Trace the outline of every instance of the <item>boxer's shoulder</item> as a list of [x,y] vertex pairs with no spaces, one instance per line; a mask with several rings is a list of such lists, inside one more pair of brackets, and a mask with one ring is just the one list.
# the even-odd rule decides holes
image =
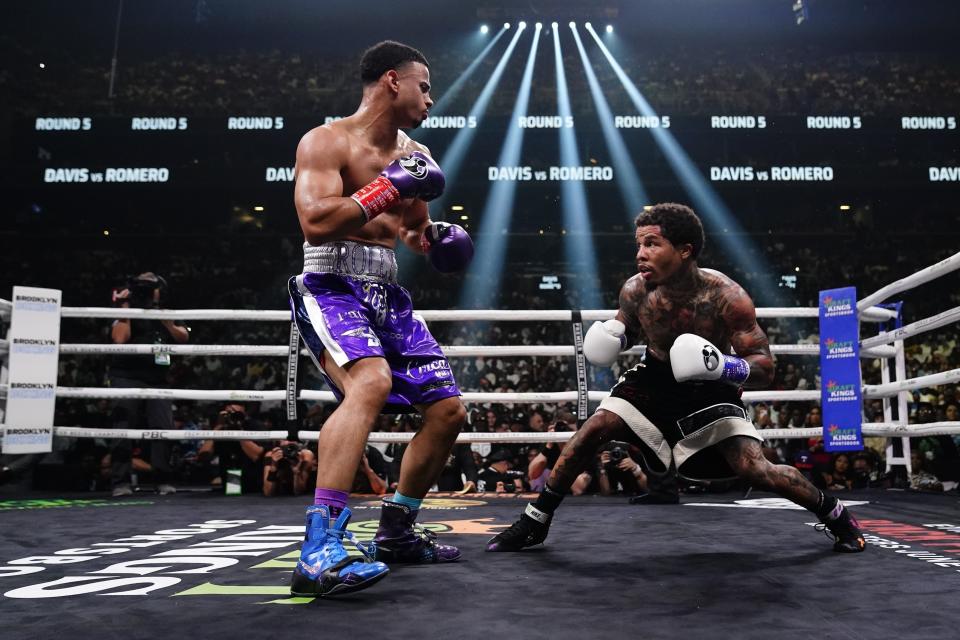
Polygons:
[[708,298],[714,302],[721,315],[726,318],[743,316],[755,314],[752,300],[744,288],[731,278],[719,271],[711,269],[701,269],[701,276],[703,277]]
[[297,151],[297,158],[298,164],[312,164],[319,157],[329,161],[339,159],[344,160],[349,156],[350,138],[348,131],[336,122],[313,128],[303,135],[298,144]]
[[626,298],[636,300],[646,292],[645,282],[643,278],[640,274],[635,274],[623,283],[620,293],[621,300],[622,299]]
[[699,272],[705,283],[709,285],[718,286],[716,285],[724,286],[730,283],[736,284],[731,278],[722,272],[715,269],[699,267]]

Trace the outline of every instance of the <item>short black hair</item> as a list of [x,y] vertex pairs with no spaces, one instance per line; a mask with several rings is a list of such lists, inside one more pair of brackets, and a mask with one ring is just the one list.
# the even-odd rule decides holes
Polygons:
[[378,81],[385,72],[396,69],[406,63],[417,62],[429,67],[427,60],[421,52],[411,47],[395,41],[387,40],[376,44],[365,51],[360,61],[360,78],[365,86]]
[[660,226],[661,234],[674,245],[688,244],[692,245],[692,256],[695,260],[702,251],[705,245],[705,236],[702,224],[699,218],[690,207],[675,203],[662,203],[654,205],[640,213],[636,220],[636,227],[649,226]]

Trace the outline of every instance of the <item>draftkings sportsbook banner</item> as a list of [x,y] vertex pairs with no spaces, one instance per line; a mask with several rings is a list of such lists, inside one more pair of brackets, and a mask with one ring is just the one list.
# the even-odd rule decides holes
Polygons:
[[820,291],[819,302],[821,388],[821,398],[824,444],[827,451],[863,450],[861,375],[859,356],[859,324],[856,305],[856,287]]

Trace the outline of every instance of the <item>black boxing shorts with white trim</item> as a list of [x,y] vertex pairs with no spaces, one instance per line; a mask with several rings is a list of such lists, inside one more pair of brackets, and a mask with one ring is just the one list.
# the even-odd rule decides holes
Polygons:
[[748,418],[737,389],[723,382],[676,382],[669,364],[648,356],[643,363],[624,373],[611,391],[611,395],[602,401],[598,409],[614,413],[624,420],[642,443],[640,448],[652,472],[665,472],[674,461],[679,474],[690,479],[713,480],[734,478],[735,473],[715,445],[725,439],[736,436],[747,436],[762,442],[763,438]]

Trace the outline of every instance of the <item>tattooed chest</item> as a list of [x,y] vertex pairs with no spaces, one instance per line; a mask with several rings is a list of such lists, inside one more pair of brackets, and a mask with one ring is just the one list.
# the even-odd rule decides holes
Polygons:
[[728,340],[718,304],[714,297],[709,295],[700,295],[678,300],[671,300],[654,293],[642,301],[638,309],[639,322],[647,338],[647,348],[660,357],[665,357],[677,336],[686,333],[693,333],[708,339],[719,347],[724,348]]

